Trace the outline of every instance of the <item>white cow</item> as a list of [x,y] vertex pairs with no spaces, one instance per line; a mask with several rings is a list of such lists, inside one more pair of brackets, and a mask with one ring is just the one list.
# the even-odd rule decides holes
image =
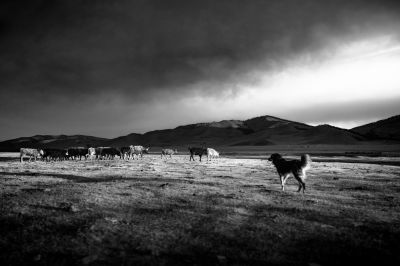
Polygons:
[[207,148],[207,160],[211,160],[213,158],[218,158],[219,156],[219,154],[215,149],[211,148]]
[[96,158],[96,149],[92,147],[90,147],[89,149],[88,147],[88,152],[85,157],[86,157],[86,159],[90,158],[91,160],[95,158]]
[[42,157],[44,153],[43,150],[34,149],[30,148],[20,148],[20,159],[21,163],[23,162],[23,158],[25,157],[29,157],[29,161],[31,161],[32,156],[36,162],[36,159]]
[[136,146],[130,145],[130,154],[132,155],[133,159],[135,159],[135,155],[137,155],[137,159],[139,159],[139,154],[141,158],[143,157],[143,153],[148,153],[150,148],[148,147],[146,148],[142,146]]
[[161,154],[161,158],[162,158],[164,157],[162,156],[167,157],[167,155],[171,156],[169,157],[172,158],[172,155],[178,153],[177,149],[162,149]]

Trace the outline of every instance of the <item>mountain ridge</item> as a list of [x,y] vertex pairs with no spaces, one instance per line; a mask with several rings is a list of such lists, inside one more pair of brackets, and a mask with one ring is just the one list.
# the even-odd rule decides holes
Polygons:
[[385,119],[380,120],[360,126],[351,129],[352,131],[357,132],[366,136],[371,139],[383,139],[400,140],[400,115],[396,115]]
[[[378,130],[380,126],[393,130],[400,121],[400,116],[396,116],[357,127],[350,130],[337,127],[326,124],[316,126],[266,115],[243,120],[234,119],[183,125],[174,128],[150,131],[142,134],[134,133],[114,138],[104,138],[82,135],[36,135],[29,137],[21,137],[0,142],[0,151],[15,151],[22,147],[43,148],[64,148],[72,146],[113,146],[118,147],[132,145],[167,146],[205,145],[224,146],[251,146],[285,144],[359,144],[373,140],[400,140],[395,138],[384,138],[393,135],[384,134]],[[371,128],[380,133],[379,137],[370,133]]]

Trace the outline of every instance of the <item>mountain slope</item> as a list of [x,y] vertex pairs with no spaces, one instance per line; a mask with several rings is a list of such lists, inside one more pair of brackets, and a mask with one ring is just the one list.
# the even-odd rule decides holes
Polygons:
[[277,129],[277,128],[283,131],[288,131],[295,132],[299,130],[304,130],[312,128],[312,126],[297,122],[287,120],[271,116],[261,116],[259,117],[258,117],[246,120],[244,123],[247,127],[255,132],[270,129]]
[[184,126],[180,126],[174,129],[159,130],[151,131],[141,135],[140,142],[134,142],[130,141],[129,137],[123,137],[107,141],[112,146],[118,146],[119,143],[125,143],[126,145],[133,144],[139,144],[153,146],[168,146],[177,145],[181,146],[192,145],[215,144],[218,143],[221,145],[227,145],[230,139],[239,138],[249,133],[249,130],[238,123],[232,123],[225,121],[222,123],[217,122],[193,124]]
[[81,135],[73,135],[69,136],[65,135],[36,135],[31,137],[23,137],[0,142],[0,151],[18,151],[21,147],[42,148],[63,148],[75,146],[101,146],[103,142],[108,139],[96,137]]
[[361,126],[353,128],[352,131],[362,134],[372,139],[385,139],[400,140],[400,114],[383,120],[381,120]]
[[[138,143],[151,146],[195,145],[218,146],[261,145],[286,144],[356,144],[366,139],[359,134],[327,125],[315,127],[301,123],[270,116],[262,116],[243,121],[237,120],[225,120],[217,122],[192,124],[178,127],[174,129],[160,130],[148,132],[142,135]],[[108,141],[111,146],[119,146],[128,145],[133,143],[128,136]]]
[[312,126],[271,116],[261,116],[246,120],[225,120],[218,122],[202,123],[179,126],[173,129],[151,131],[144,134],[133,133],[125,136],[109,139],[80,135],[67,136],[63,135],[39,135],[8,140],[0,143],[0,151],[15,151],[22,147],[43,148],[64,148],[74,146],[110,146],[119,147],[133,145],[160,146],[164,147],[171,146],[203,145],[208,146],[270,145],[279,144],[360,144],[366,141],[376,139],[383,139],[400,140],[400,115],[349,130],[335,127],[328,125]]

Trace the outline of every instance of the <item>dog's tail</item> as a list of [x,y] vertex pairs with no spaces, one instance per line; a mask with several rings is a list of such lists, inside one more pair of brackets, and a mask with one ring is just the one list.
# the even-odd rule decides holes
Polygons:
[[312,160],[311,162],[311,157],[307,154],[303,154],[301,157],[301,167],[302,169],[306,169],[310,168],[311,164]]

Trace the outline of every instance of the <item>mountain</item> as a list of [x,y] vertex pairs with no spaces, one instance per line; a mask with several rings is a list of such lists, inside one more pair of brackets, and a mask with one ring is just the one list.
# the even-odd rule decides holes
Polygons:
[[142,134],[132,133],[130,134],[125,136],[121,136],[113,139],[108,139],[103,141],[101,146],[108,146],[119,147],[128,146],[135,143],[143,143],[143,136]]
[[288,131],[293,132],[299,130],[304,130],[312,128],[312,126],[301,123],[283,119],[271,116],[261,116],[255,118],[249,119],[245,121],[244,120],[244,124],[254,131],[256,132],[258,131],[278,129],[278,131]]
[[364,135],[372,139],[385,139],[400,140],[400,114],[383,120],[381,120],[351,129],[353,131]]
[[357,133],[327,125],[318,126],[316,127],[301,123],[270,116],[262,116],[242,121],[240,120],[225,120],[218,122],[192,124],[178,127],[174,129],[160,130],[148,132],[134,140],[141,140],[136,142],[131,141],[130,135],[107,141],[110,146],[119,146],[128,145],[134,143],[140,143],[151,146],[175,146],[198,145],[231,146],[247,146],[283,144],[357,144],[367,139],[365,137]]
[[360,141],[364,141],[369,140],[361,134],[344,129],[325,124],[326,125],[320,125],[312,128],[307,131],[303,132],[302,136],[304,140],[307,144],[355,144],[359,143]]
[[30,137],[23,137],[0,142],[0,151],[18,151],[21,147],[42,148],[62,148],[74,146],[99,146],[107,139],[97,137],[81,135],[69,135],[71,136],[63,135],[37,135]]
[[144,145],[155,146],[172,146],[201,145],[205,143],[211,144],[229,145],[229,141],[236,138],[239,138],[245,135],[254,132],[244,125],[243,121],[235,120],[225,120],[220,122],[202,123],[180,126],[174,129],[158,130],[148,132],[140,136],[135,136],[136,142],[133,142],[130,135],[107,141],[106,143],[112,146],[118,146],[118,144],[124,143],[128,145],[134,143],[140,143]]
[[240,139],[240,141],[232,144],[233,145],[260,145],[283,144],[357,144],[368,139],[359,134],[348,130],[326,125],[312,126],[301,123],[290,121],[268,116],[251,119],[244,122],[252,129],[256,132]]
[[400,115],[349,130],[327,125],[311,126],[306,124],[270,116],[261,116],[246,120],[224,120],[219,122],[201,123],[179,126],[173,129],[157,130],[141,134],[134,133],[111,139],[100,138],[91,136],[77,135],[68,136],[64,135],[38,135],[31,137],[24,137],[0,142],[0,151],[15,151],[22,147],[43,148],[64,148],[74,146],[110,146],[119,147],[133,145],[160,146],[179,146],[196,145],[219,146],[247,146],[284,144],[360,144],[371,140],[382,139],[400,140]]

